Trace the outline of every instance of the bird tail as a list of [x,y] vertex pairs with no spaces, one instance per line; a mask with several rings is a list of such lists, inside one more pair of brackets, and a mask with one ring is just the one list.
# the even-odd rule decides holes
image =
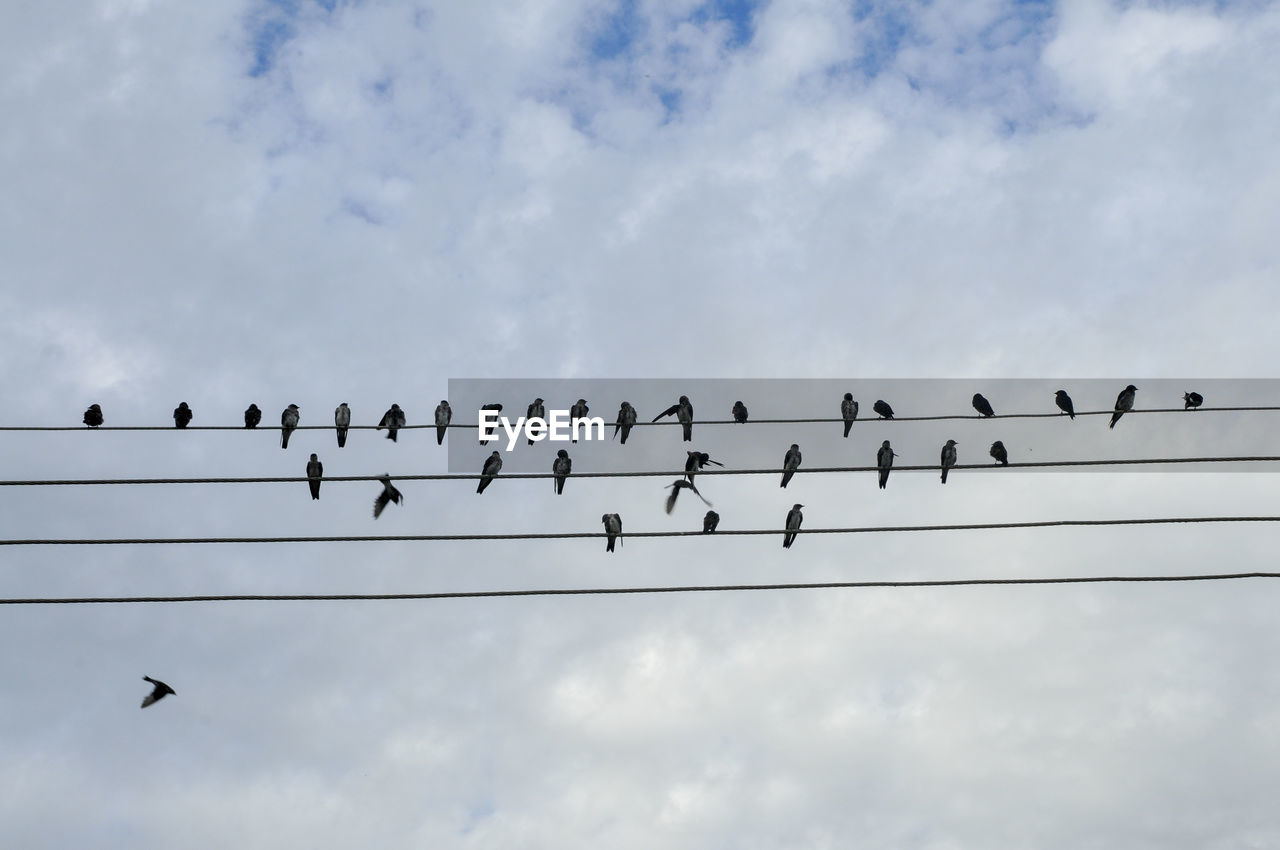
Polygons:
[[796,536],[792,534],[785,534],[783,542],[783,548],[790,548]]
[[476,492],[479,494],[484,492],[489,483],[493,479],[482,478],[480,481]]
[[286,429],[282,432],[282,436],[281,445],[282,449],[287,449],[289,439],[290,435],[290,431]]
[[846,420],[844,423],[844,429],[843,434],[844,438],[848,438],[852,425],[852,420]]
[[879,489],[886,489],[887,482],[889,475],[889,470],[880,470],[879,475]]
[[562,478],[555,480],[555,491],[557,495],[561,495],[563,491],[563,487],[565,482],[566,481]]
[[446,430],[446,426],[439,426],[437,429],[437,439],[438,445],[442,445],[445,436]]
[[347,435],[346,429],[337,429],[337,444],[340,448],[345,446]]
[[1115,412],[1113,416],[1110,421],[1109,428],[1114,428],[1122,414],[1121,412]]
[[397,435],[397,431],[393,429],[389,429],[387,436],[388,439],[394,442],[398,442]]
[[793,476],[793,472],[789,471],[784,473],[781,482],[780,487],[785,488]]
[[941,474],[941,483],[945,484],[947,480],[948,472],[949,471],[947,467],[943,467]]
[[1074,411],[1073,411],[1069,413],[1069,418],[1073,420],[1074,420],[1075,416]]
[[615,538],[610,537],[607,543],[607,552],[614,552],[615,548]]
[[691,441],[691,433],[692,427],[691,423],[683,423],[683,441]]

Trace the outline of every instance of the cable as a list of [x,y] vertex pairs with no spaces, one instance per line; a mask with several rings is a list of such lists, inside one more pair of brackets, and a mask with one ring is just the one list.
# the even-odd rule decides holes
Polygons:
[[[956,464],[951,471],[997,471],[1003,469],[1178,464],[1280,462],[1280,456],[1230,456],[1218,457],[1109,459],[1065,461],[1017,462],[1002,465],[993,463],[975,464]],[[271,477],[70,479],[34,479],[0,480],[0,486],[59,486],[244,483],[300,483],[309,480],[304,476]],[[655,471],[575,472],[570,475],[570,479],[649,477],[684,477],[684,470]],[[475,480],[482,477],[482,473],[392,474],[394,481],[437,480]],[[778,475],[786,471],[780,468],[716,469],[702,468],[695,476]],[[878,472],[877,466],[799,468],[793,471],[798,474],[849,473]],[[553,472],[540,473],[500,473],[497,478],[518,480],[554,478]],[[355,476],[325,476],[322,482],[379,481],[380,475],[359,475]],[[892,473],[926,471],[937,472],[940,467],[937,463],[928,465],[893,466]]]
[[[760,529],[718,530],[712,533],[697,531],[668,531],[624,532],[622,538],[716,537],[797,534],[854,534],[900,532],[919,532],[1142,525],[1226,523],[1261,523],[1280,522],[1280,516],[1228,516],[1224,517],[1177,517],[1085,520],[1053,520],[1018,522],[796,529]],[[376,535],[249,537],[53,539],[46,538],[0,539],[0,546],[61,545],[151,545],[374,542],[417,542],[575,539],[607,538],[605,532],[561,532],[551,533]]]
[[370,594],[273,594],[105,597],[0,598],[0,604],[13,605],[46,604],[107,604],[259,601],[369,601],[598,595],[835,589],[913,588],[1008,585],[1013,586],[1100,583],[1153,583],[1213,581],[1261,578],[1280,578],[1280,572],[1246,572],[1217,574],[1133,576],[1085,576],[1073,577],[835,582],[594,588],[553,588],[543,589]]

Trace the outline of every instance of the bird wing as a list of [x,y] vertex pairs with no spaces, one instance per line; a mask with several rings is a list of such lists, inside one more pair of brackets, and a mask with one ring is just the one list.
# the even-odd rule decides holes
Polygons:
[[679,403],[671,406],[658,415],[654,417],[653,421],[655,422],[664,417],[676,414],[680,409]]

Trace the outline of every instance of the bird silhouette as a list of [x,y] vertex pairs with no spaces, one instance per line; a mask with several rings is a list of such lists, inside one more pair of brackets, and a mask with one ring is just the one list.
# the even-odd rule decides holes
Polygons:
[[682,426],[683,436],[683,441],[691,441],[691,432],[693,421],[693,407],[687,396],[681,395],[677,403],[666,409],[651,421],[655,422],[667,416],[675,415]]
[[972,405],[981,417],[993,417],[995,414],[990,402],[980,393],[975,393],[972,398]]
[[666,500],[665,505],[665,510],[667,514],[671,514],[675,507],[681,489],[689,489],[710,507],[711,503],[702,496],[694,484],[683,479],[678,479],[665,488],[671,491]]
[[323,464],[320,462],[316,453],[311,453],[310,458],[306,466],[306,473],[312,499],[317,501],[319,498],[321,481],[323,474]]
[[710,458],[708,453],[703,452],[687,451],[687,458],[685,464],[685,471],[687,480],[692,483],[695,475],[698,472],[705,466],[709,464],[723,467],[723,464]]
[[297,404],[291,404],[282,412],[281,419],[282,432],[281,437],[281,445],[282,449],[287,449],[290,436],[293,431],[298,425],[300,421],[300,412]]
[[251,403],[244,413],[244,418],[245,428],[250,429],[256,428],[261,423],[262,413],[256,404]]
[[161,681],[144,675],[143,679],[154,686],[152,690],[143,700],[140,707],[144,709],[168,695],[176,695],[176,691],[172,689],[169,685]]
[[338,447],[345,447],[351,420],[351,412],[348,403],[342,402],[335,410],[334,418],[335,422],[336,438]]
[[83,415],[83,424],[93,428],[97,428],[103,424],[104,419],[100,405],[96,403],[90,405]]
[[853,397],[852,393],[845,393],[840,406],[844,427],[843,436],[847,439],[853,423],[856,419],[859,411],[859,404]]
[[589,408],[585,399],[580,398],[570,409],[570,417],[571,439],[573,443],[577,443],[577,429],[575,425],[576,420],[580,419],[585,420],[588,416],[589,412]]
[[1108,428],[1114,428],[1116,424],[1123,415],[1132,409],[1135,401],[1135,395],[1138,388],[1131,384],[1121,391],[1117,397],[1113,414]]
[[398,442],[397,438],[398,430],[406,426],[407,422],[407,416],[398,404],[393,403],[385,413],[376,429],[379,430],[386,428],[388,432],[386,437],[394,442]]
[[[543,398],[536,398],[533,402],[528,405],[526,415],[526,423],[535,418],[546,420],[546,412]],[[533,445],[535,440],[530,437],[527,441],[528,445]]]
[[176,428],[186,428],[193,418],[193,412],[184,400],[173,412],[173,417]]
[[571,473],[572,465],[572,461],[566,449],[560,449],[557,453],[557,458],[553,461],[552,470],[555,477],[553,480],[555,492],[558,495],[562,494],[565,481]]
[[894,419],[894,412],[891,406],[886,402],[882,400],[878,400],[873,404],[873,409],[882,419]]
[[[490,440],[494,438],[497,432],[497,425],[489,429],[486,429],[484,436],[480,440],[480,445],[487,445]],[[499,403],[488,403],[481,406],[480,411],[490,410],[501,413],[503,405]]]
[[1189,392],[1184,394],[1184,410],[1198,408],[1203,404],[1203,399],[1202,395],[1196,392]]
[[788,532],[784,534],[783,543],[783,548],[790,548],[796,537],[796,531],[800,528],[803,521],[803,515],[801,511],[803,505],[798,503],[793,505],[786,518],[785,525]]
[[949,469],[956,465],[957,460],[956,447],[957,443],[953,440],[948,440],[942,449],[941,454],[941,482],[945,485],[947,478]]
[[880,448],[877,452],[877,460],[879,488],[885,490],[896,453],[891,449],[890,441],[885,440]]
[[1065,390],[1058,390],[1055,394],[1055,399],[1057,407],[1064,413],[1068,414],[1071,419],[1075,419],[1075,414],[1072,400]]
[[435,410],[434,415],[434,419],[437,431],[437,439],[438,445],[442,445],[444,439],[452,416],[452,410],[447,400],[442,400]]
[[733,419],[737,423],[742,424],[748,422],[748,411],[743,402],[739,400],[734,403],[732,410]]
[[703,533],[714,533],[717,529],[720,518],[719,514],[713,510],[709,510],[704,517],[703,524]]
[[635,409],[629,402],[622,401],[615,423],[615,429],[613,436],[616,438],[621,430],[621,444],[625,444],[632,427],[636,424],[637,418],[637,413]]
[[385,473],[377,478],[383,485],[383,490],[374,501],[373,518],[377,519],[389,503],[401,504],[404,498],[401,492],[392,484],[392,480],[389,474]]
[[802,458],[798,444],[792,444],[784,456],[783,468],[784,470],[781,481],[780,487],[785,488],[793,476],[795,471],[800,465]]
[[998,463],[1002,465],[1008,465],[1008,455],[1005,447],[1002,441],[995,441],[991,446],[989,452],[991,457]]
[[483,493],[492,481],[499,473],[502,467],[503,462],[499,452],[495,450],[491,454],[485,461],[482,468],[482,476],[479,481],[477,489],[478,494]]
[[609,513],[602,516],[602,521],[607,537],[607,546],[606,551],[611,552],[615,551],[615,542],[621,537],[622,531],[622,522],[619,514],[615,513]]

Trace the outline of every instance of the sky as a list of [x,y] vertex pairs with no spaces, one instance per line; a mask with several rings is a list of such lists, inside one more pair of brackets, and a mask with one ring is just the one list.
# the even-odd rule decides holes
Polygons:
[[[1080,408],[1103,409],[1131,382],[1142,408],[1171,407],[1198,385],[1208,406],[1246,403],[1276,376],[1280,117],[1274,61],[1280,10],[1268,3],[495,0],[489,3],[76,0],[0,6],[0,369],[8,426],[76,426],[89,403],[101,403],[108,425],[166,426],[182,400],[200,425],[236,425],[252,401],[270,426],[294,402],[305,425],[327,425],[342,400],[369,426],[395,401],[416,425],[468,378],[509,386],[509,410],[522,413],[538,380],[558,407],[583,394],[611,422],[621,395],[609,382],[645,380],[644,419],[694,381],[699,417],[742,397],[754,415],[835,416],[843,386],[869,407],[880,394],[917,413],[967,412],[967,394],[984,390],[999,412],[1053,412],[1052,391],[1066,384]],[[1192,584],[883,589],[398,601],[6,606],[0,619],[0,845],[38,848],[353,846],[695,848],[1262,848],[1280,844],[1280,674],[1267,581]],[[802,536],[786,551],[771,537],[634,538],[609,555],[600,540],[0,547],[2,597],[463,591],[531,588],[1272,571],[1272,529],[1256,524]],[[696,530],[704,508],[687,494],[667,517],[661,478],[571,479],[559,498],[545,481],[498,480],[480,497],[468,481],[403,481],[405,503],[372,520],[376,482],[327,482],[314,503],[302,483],[0,487],[0,539],[599,532],[602,513],[620,512],[627,531]],[[808,528],[1272,513],[1280,487],[1261,466],[1250,472],[955,473],[897,473],[883,492],[870,474],[798,475],[784,493],[766,475],[699,479],[727,529],[776,528],[798,500]],[[275,430],[0,432],[1,479],[300,476],[312,451],[330,476],[449,472],[461,432],[405,431],[397,443],[361,429],[339,450],[329,430],[301,430],[283,452]],[[1005,433],[1011,456],[1096,457],[1233,454],[1265,451],[1274,414],[1206,412],[1031,421]],[[805,466],[870,464],[881,439],[894,439],[908,463],[933,463],[944,439],[958,439],[961,463],[982,463],[997,422],[861,424],[845,442],[834,425],[698,426],[697,447],[743,466],[778,464],[791,441],[805,446]],[[639,428],[629,443],[572,447],[578,470],[678,468],[686,450],[677,428]],[[145,673],[168,682],[177,694],[140,712]],[[520,450],[545,466],[557,445]]]

